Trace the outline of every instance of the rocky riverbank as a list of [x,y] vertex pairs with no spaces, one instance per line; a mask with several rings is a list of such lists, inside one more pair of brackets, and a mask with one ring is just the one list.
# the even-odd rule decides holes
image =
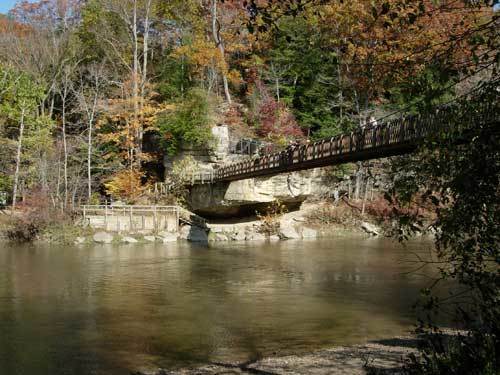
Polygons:
[[[268,207],[259,214],[246,218],[237,218],[211,221],[201,225],[184,222],[176,234],[165,230],[160,232],[144,231],[105,231],[101,229],[81,225],[80,221],[58,223],[57,221],[39,228],[33,236],[33,240],[56,243],[72,243],[80,245],[87,243],[149,243],[153,242],[168,243],[180,240],[202,243],[209,243],[239,241],[271,241],[311,239],[349,235],[369,236],[390,235],[388,225],[380,226],[376,216],[370,215],[361,215],[358,208],[350,206],[341,201],[334,203],[328,200],[312,202],[304,202],[295,210],[289,212],[277,203],[272,203],[279,208]],[[4,221],[1,232],[5,234],[15,231],[22,234],[21,238],[26,238],[25,232],[34,225],[18,219],[16,215],[5,215]]]
[[348,214],[343,206],[335,206],[327,202],[303,203],[297,211],[263,215],[258,218],[241,219],[231,221],[207,223],[204,227],[186,224],[181,227],[179,233],[173,233],[165,231],[157,233],[131,233],[123,232],[117,233],[98,231],[85,237],[76,237],[75,244],[82,244],[90,242],[107,244],[114,243],[124,243],[153,242],[168,243],[180,240],[186,240],[191,242],[206,243],[240,241],[271,241],[313,239],[325,237],[335,237],[347,235],[376,236],[384,234],[384,230],[374,223],[353,217],[352,213]]
[[350,346],[341,346],[315,351],[310,353],[284,356],[276,356],[240,363],[213,363],[194,368],[186,368],[173,370],[161,369],[154,371],[134,372],[133,375],[168,375],[172,374],[193,375],[240,374],[256,374],[269,375],[281,374],[294,375],[303,374],[322,375],[326,374],[339,375],[376,374],[401,374],[405,357],[412,353],[416,353],[418,339],[411,337],[399,337],[397,338],[379,340],[362,345]]

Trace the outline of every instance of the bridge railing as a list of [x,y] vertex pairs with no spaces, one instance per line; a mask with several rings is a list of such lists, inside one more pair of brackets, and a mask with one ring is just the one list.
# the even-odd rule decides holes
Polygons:
[[493,109],[493,103],[484,103],[480,106],[468,111],[456,106],[440,107],[431,113],[424,115],[411,115],[391,120],[379,125],[369,126],[349,134],[342,134],[338,136],[325,139],[309,144],[288,148],[280,152],[274,152],[255,158],[229,164],[217,169],[213,178],[214,181],[227,179],[237,176],[251,175],[263,170],[275,171],[280,170],[285,170],[291,166],[299,164],[311,164],[322,159],[350,155],[363,152],[415,145],[423,139],[441,131],[452,130],[451,126],[456,124],[456,119],[459,118],[463,124],[498,121],[498,112]]

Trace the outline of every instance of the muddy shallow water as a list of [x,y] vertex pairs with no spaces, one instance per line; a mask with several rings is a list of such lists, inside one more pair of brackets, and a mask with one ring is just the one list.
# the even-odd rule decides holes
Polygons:
[[421,269],[418,274],[406,273],[413,267],[414,253],[429,253],[430,242],[412,242],[405,247],[385,238],[338,238],[309,241],[289,241],[274,243],[232,243],[208,248],[185,243],[172,244],[75,246],[31,245],[16,246],[0,243],[0,374],[126,374],[136,369],[172,368],[207,363],[211,361],[243,361],[276,354],[300,353],[337,345],[361,344],[371,340],[391,337],[407,333],[414,321],[411,309],[420,288],[429,284]]

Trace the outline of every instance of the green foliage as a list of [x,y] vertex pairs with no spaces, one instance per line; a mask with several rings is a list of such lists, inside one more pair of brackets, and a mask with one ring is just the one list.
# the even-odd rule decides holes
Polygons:
[[391,101],[401,108],[407,108],[407,110],[413,112],[424,111],[435,106],[446,102],[453,99],[455,95],[453,84],[457,81],[458,72],[437,64],[435,64],[426,68],[418,75],[411,80],[398,85],[391,90]]
[[156,67],[158,79],[157,80],[157,90],[163,100],[169,100],[176,99],[180,97],[182,98],[193,86],[191,67],[186,58],[182,56],[178,57],[171,56],[170,54],[167,54],[161,58]]
[[11,121],[16,122],[20,121],[23,112],[27,119],[36,116],[35,110],[38,106],[45,96],[45,88],[34,81],[30,76],[25,73],[3,68],[0,65],[0,75],[2,79],[0,82],[0,116]]
[[[123,21],[118,14],[109,11],[104,7],[103,3],[97,0],[90,0],[82,7],[81,23],[77,31],[77,35],[82,47],[80,53],[84,60],[88,63],[90,62],[103,60],[107,53],[106,50],[112,48],[124,49],[124,53],[128,48],[130,54],[132,53],[130,47],[126,45],[127,35],[127,26]],[[102,35],[103,32],[112,33],[106,37],[111,37],[113,46],[103,40]]]
[[209,147],[212,139],[211,128],[211,106],[207,94],[203,91],[199,89],[191,89],[188,93],[183,101],[177,102],[174,110],[161,116],[158,120],[157,125],[163,137],[163,143],[166,150],[169,155],[175,155],[178,151],[182,143],[198,147]]
[[300,125],[311,130],[316,138],[328,137],[336,135],[349,128],[351,124],[345,113],[351,105],[343,96],[343,85],[339,76],[339,58],[336,52],[324,48],[324,37],[318,31],[314,25],[303,19],[284,19],[280,24],[280,29],[275,36],[274,47],[270,52],[270,66],[267,73],[268,82],[270,87],[275,87],[277,78],[279,81],[281,98],[293,111]]
[[43,156],[49,154],[53,148],[52,133],[54,122],[50,117],[38,114],[38,109],[46,94],[45,88],[36,82],[27,74],[10,69],[0,68],[0,114],[0,143],[6,150],[10,150],[10,155],[3,155],[10,160],[11,167],[3,166],[0,162],[0,167],[5,168],[6,177],[2,179],[4,185],[11,180],[10,175],[14,158],[14,151],[17,145],[22,121],[25,127],[23,136],[21,161],[24,165],[23,172],[23,179],[28,187],[36,185],[40,171],[40,163],[44,160]]
[[11,190],[12,186],[12,181],[10,177],[10,176],[0,173],[0,191],[4,191],[8,192]]
[[[423,202],[434,207],[437,216],[432,225],[437,231],[435,238],[441,280],[456,280],[461,287],[461,291],[441,301],[431,293],[425,293],[421,306],[428,319],[422,320],[419,331],[428,333],[427,345],[421,359],[415,359],[410,369],[413,373],[444,374],[491,374],[500,372],[499,354],[500,342],[500,232],[499,228],[500,218],[500,142],[498,132],[500,107],[497,88],[499,82],[493,82],[477,97],[464,100],[458,109],[445,120],[451,124],[449,130],[431,139],[417,156],[398,166],[396,171],[399,178],[395,185],[396,196],[403,202],[410,204],[419,193]],[[454,337],[451,345],[443,345],[441,332],[435,327],[434,318],[437,314],[451,314],[466,331],[466,335]],[[467,123],[470,114],[482,108],[487,104],[491,105],[487,112],[491,120],[486,123]],[[405,233],[412,233],[412,224],[421,220],[418,215],[403,218]]]

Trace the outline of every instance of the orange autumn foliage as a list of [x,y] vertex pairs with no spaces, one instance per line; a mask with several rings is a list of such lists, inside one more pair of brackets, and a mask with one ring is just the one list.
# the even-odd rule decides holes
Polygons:
[[135,203],[140,197],[146,193],[150,186],[150,183],[143,184],[144,173],[137,169],[126,169],[118,172],[107,182],[104,185],[107,193],[111,195],[113,198],[123,200],[129,203]]

